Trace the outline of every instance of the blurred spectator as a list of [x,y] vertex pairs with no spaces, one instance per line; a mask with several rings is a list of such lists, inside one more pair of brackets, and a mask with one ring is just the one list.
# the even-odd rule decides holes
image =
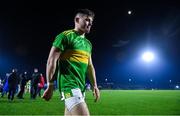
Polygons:
[[9,90],[8,83],[8,79],[9,75],[10,74],[6,73],[6,76],[4,80],[3,89],[1,96],[2,97],[5,95],[3,94],[7,94]]
[[31,97],[31,99],[35,99],[37,95],[38,87],[38,83],[40,83],[40,73],[39,73],[37,68],[34,68],[34,73],[32,74],[31,83],[31,91],[30,89],[31,93],[30,91]]
[[25,90],[25,86],[28,80],[27,73],[28,72],[25,72],[21,74],[20,77],[20,90],[17,96],[19,99],[24,99],[23,96]]
[[11,101],[15,98],[14,97],[18,83],[19,79],[17,75],[17,69],[13,69],[11,74],[9,75],[8,82],[9,89],[8,96],[8,100],[12,100]]
[[41,96],[41,89],[43,89],[45,84],[44,78],[41,72],[40,77],[40,83],[38,83],[38,94],[40,98]]

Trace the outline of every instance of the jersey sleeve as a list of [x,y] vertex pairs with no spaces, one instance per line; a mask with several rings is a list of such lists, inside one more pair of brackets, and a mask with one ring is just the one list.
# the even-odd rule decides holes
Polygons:
[[65,47],[64,43],[66,36],[62,33],[58,35],[57,35],[53,43],[53,46],[60,49],[60,51],[64,51],[64,47]]

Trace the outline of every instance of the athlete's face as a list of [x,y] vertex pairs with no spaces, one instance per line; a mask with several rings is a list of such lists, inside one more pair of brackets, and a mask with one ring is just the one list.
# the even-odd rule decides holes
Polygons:
[[93,19],[92,17],[85,15],[80,16],[82,17],[78,17],[77,22],[76,22],[79,29],[85,33],[89,33],[92,25]]

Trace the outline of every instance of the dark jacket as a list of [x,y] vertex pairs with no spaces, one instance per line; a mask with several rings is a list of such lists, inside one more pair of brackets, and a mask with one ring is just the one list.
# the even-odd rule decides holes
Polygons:
[[35,86],[39,85],[37,84],[40,83],[40,73],[33,73],[32,76],[31,81],[31,85]]
[[8,80],[9,89],[10,88],[16,88],[17,84],[18,86],[19,79],[16,72],[14,72],[10,74]]

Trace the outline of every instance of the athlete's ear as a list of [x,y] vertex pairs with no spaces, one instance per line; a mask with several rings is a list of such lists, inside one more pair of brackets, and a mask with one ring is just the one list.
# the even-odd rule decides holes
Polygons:
[[75,23],[79,23],[79,19],[81,19],[79,17],[75,17]]

